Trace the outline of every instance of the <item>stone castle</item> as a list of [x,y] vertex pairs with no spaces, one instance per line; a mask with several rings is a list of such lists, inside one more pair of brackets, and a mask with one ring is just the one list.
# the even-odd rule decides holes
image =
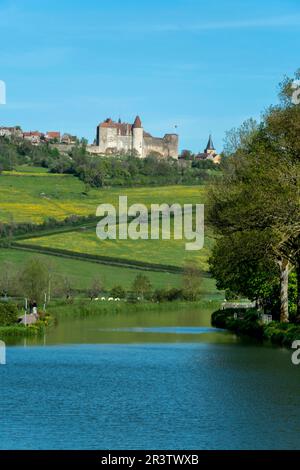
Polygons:
[[113,155],[123,153],[135,153],[138,157],[143,158],[147,157],[150,153],[157,153],[164,157],[178,158],[178,134],[165,134],[163,138],[154,137],[143,129],[140,117],[137,116],[133,124],[122,122],[121,121],[115,122],[109,118],[97,126],[96,145],[94,146],[93,153],[96,152],[100,154]]

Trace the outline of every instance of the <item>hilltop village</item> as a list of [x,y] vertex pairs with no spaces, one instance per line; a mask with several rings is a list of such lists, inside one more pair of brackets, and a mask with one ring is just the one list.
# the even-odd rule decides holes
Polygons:
[[111,156],[128,155],[132,154],[142,159],[154,154],[159,157],[183,160],[209,160],[219,165],[222,157],[217,153],[210,134],[208,142],[204,150],[190,158],[187,151],[183,151],[179,155],[179,136],[175,133],[167,133],[162,137],[154,137],[143,128],[142,122],[140,117],[137,115],[133,123],[123,122],[119,119],[118,121],[114,121],[109,117],[96,126],[96,136],[94,142],[89,145],[85,139],[80,139],[76,136],[58,131],[53,131],[41,132],[37,130],[23,131],[20,126],[8,127],[4,126],[0,127],[0,137],[5,137],[9,139],[27,141],[34,145],[48,144],[56,148],[63,154],[66,154],[76,145],[84,144],[88,153],[97,156]]

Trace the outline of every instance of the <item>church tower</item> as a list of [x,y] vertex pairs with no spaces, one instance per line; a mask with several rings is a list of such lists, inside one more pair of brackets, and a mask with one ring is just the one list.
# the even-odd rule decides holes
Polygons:
[[206,147],[204,151],[204,153],[208,154],[209,155],[215,155],[216,153],[216,151],[214,147],[211,134],[209,135],[209,139]]
[[143,158],[144,151],[143,147],[144,137],[144,133],[140,117],[138,115],[135,119],[132,129],[132,146],[133,150],[135,150],[137,154],[140,158]]

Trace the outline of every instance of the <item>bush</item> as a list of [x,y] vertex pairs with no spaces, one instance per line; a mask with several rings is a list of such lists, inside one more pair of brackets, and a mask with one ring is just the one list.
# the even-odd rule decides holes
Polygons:
[[[228,329],[238,334],[252,336],[258,339],[262,339],[264,334],[264,327],[259,321],[259,316],[258,312],[254,309],[227,309],[225,310],[219,310],[213,313],[211,321],[212,325],[216,327]],[[234,314],[236,313],[243,318],[234,319]]]
[[167,300],[170,301],[182,300],[184,299],[184,295],[182,289],[175,288],[171,288],[171,289],[167,291]]
[[156,289],[153,294],[152,300],[155,302],[162,302],[167,301],[168,297],[167,290],[165,289]]
[[269,340],[273,343],[281,346],[290,347],[294,340],[300,340],[300,326],[293,324],[276,322],[272,322],[264,328],[264,337]]
[[168,290],[164,289],[156,289],[153,294],[152,299],[153,301],[158,302],[175,301],[180,300],[184,300],[185,298],[184,294],[182,290],[183,289],[174,288],[172,288]]
[[[276,345],[290,347],[295,340],[300,340],[300,325],[289,323],[282,323],[275,321],[265,325],[260,322],[258,312],[254,309],[228,309],[224,310],[219,310],[213,313],[211,321],[212,325],[219,328],[224,328],[233,331],[238,334],[251,336],[257,339],[265,339]],[[243,318],[234,319],[234,312],[243,317]]]
[[124,299],[126,295],[126,293],[123,287],[118,285],[116,286],[114,286],[110,292],[111,297],[117,298]]
[[12,303],[2,303],[4,302],[0,303],[0,326],[10,326],[16,324],[18,319],[18,310],[16,305]]

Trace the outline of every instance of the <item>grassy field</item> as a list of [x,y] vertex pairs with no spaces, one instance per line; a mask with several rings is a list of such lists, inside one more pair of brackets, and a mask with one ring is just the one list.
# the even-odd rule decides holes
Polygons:
[[183,203],[198,203],[203,201],[205,188],[197,186],[172,186],[156,187],[91,189],[86,196],[84,192],[85,186],[80,180],[71,175],[50,174],[39,168],[30,168],[25,171],[20,168],[15,172],[6,172],[0,175],[0,221],[7,222],[14,220],[16,222],[28,221],[38,223],[50,217],[58,219],[63,219],[71,215],[84,215],[95,214],[98,205],[104,203],[110,203],[118,206],[118,195],[128,195],[128,204],[142,203],[149,207],[151,203],[166,203],[170,204],[174,202]]
[[[180,287],[182,279],[180,274],[171,274],[162,272],[144,272],[140,270],[128,268],[123,268],[98,264],[92,262],[68,259],[54,256],[39,254],[38,256],[48,264],[53,265],[53,272],[69,278],[73,287],[79,289],[89,287],[94,278],[99,277],[103,282],[106,289],[110,289],[117,284],[121,284],[125,288],[129,288],[137,274],[142,273],[148,276],[154,288],[165,287]],[[35,256],[33,253],[26,252],[21,250],[7,249],[0,249],[0,266],[4,261],[14,264],[16,272],[31,258]],[[210,279],[205,280],[204,290],[209,290],[214,287]]]
[[185,246],[186,240],[150,240],[118,240],[98,240],[95,229],[83,231],[58,234],[42,237],[37,237],[21,241],[27,245],[38,245],[42,247],[62,249],[70,251],[95,255],[108,256],[113,258],[146,262],[150,262],[154,264],[162,264],[174,266],[183,266],[186,261],[191,260],[195,260],[200,268],[204,271],[208,271],[208,259],[212,242],[211,238],[206,238],[205,244],[204,248],[198,251],[186,251]]
[[[0,267],[4,261],[9,263],[14,266],[15,272],[19,271],[30,258],[37,256],[52,268],[54,274],[68,277],[73,288],[80,290],[89,287],[95,278],[100,278],[102,281],[106,290],[110,289],[116,285],[121,285],[126,289],[130,289],[137,274],[145,274],[149,279],[154,289],[159,288],[163,288],[182,287],[182,276],[178,274],[137,270],[133,268],[124,268],[104,265],[91,262],[63,258],[49,255],[39,254],[37,255],[19,250],[1,248],[0,251]],[[204,277],[201,282],[201,291],[204,296],[219,299],[220,294],[217,292],[214,279],[208,277]]]
[[[73,214],[82,215],[95,214],[97,206],[102,203],[108,203],[118,206],[118,195],[128,195],[128,204],[142,203],[149,207],[153,203],[188,203],[193,204],[205,202],[205,186],[172,186],[156,187],[91,189],[86,196],[84,192],[85,186],[79,179],[71,175],[48,174],[45,168],[19,167],[13,172],[5,172],[0,175],[0,222],[21,221],[40,223],[49,217],[61,219]],[[185,240],[122,240],[110,240],[100,241],[96,236],[95,229],[61,233],[24,240],[21,241],[29,246],[33,245],[67,250],[78,253],[105,256],[118,260],[126,260],[180,266],[190,259],[196,260],[203,272],[208,270],[208,258],[213,240],[207,236],[203,250],[192,252],[185,251]],[[101,277],[107,290],[117,284],[129,289],[135,276],[143,271],[133,268],[119,267],[48,255],[38,255],[43,259],[54,266],[54,272],[68,277],[74,287],[79,289],[89,286],[95,277]],[[154,288],[162,287],[167,288],[182,286],[182,275],[163,272],[145,271]],[[0,266],[3,261],[10,261],[18,270],[33,254],[29,252],[13,249],[1,249],[0,250]],[[216,295],[215,281],[205,276],[202,285],[203,294]]]

